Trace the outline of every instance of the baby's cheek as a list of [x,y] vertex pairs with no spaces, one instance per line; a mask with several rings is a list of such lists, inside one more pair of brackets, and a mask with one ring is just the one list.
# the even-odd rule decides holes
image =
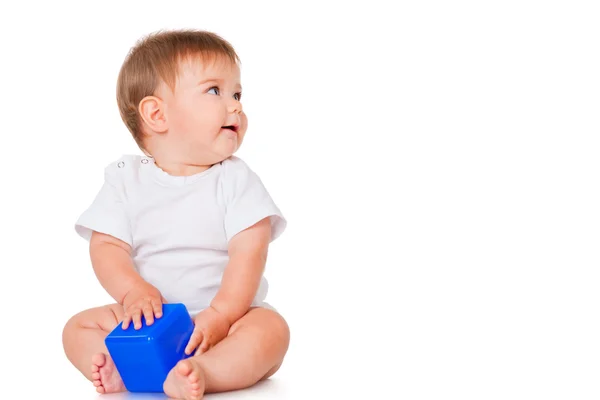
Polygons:
[[240,132],[243,134],[241,135],[245,134],[246,131],[248,126],[248,119],[246,115],[242,111],[241,115],[240,128]]
[[172,124],[175,125],[175,132],[181,132],[185,134],[197,130],[197,126],[196,117],[192,114],[193,115],[187,114],[182,114],[172,119]]

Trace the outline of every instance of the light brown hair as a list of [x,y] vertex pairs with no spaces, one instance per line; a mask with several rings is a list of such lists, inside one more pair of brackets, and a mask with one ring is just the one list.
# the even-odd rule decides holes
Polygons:
[[181,62],[190,58],[199,57],[203,61],[213,61],[220,57],[224,57],[233,63],[241,63],[238,56],[230,43],[212,32],[196,30],[174,30],[156,32],[142,38],[131,48],[120,70],[117,82],[117,104],[122,119],[139,147],[144,151],[142,122],[138,106],[144,97],[153,95],[161,80],[174,90]]

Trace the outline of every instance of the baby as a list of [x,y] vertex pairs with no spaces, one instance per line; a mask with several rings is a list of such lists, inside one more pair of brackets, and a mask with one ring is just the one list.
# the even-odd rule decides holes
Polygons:
[[77,233],[89,241],[91,264],[100,283],[117,303],[83,311],[68,320],[63,332],[63,345],[68,358],[94,385],[99,393],[126,391],[103,340],[120,322],[125,329],[141,329],[143,317],[148,325],[162,316],[162,303],[184,303],[194,320],[195,328],[185,352],[194,356],[181,361],[170,371],[163,387],[169,398],[200,399],[204,393],[228,391],[248,387],[274,374],[281,365],[289,344],[289,329],[285,320],[265,301],[268,285],[263,275],[269,244],[285,231],[286,221],[256,174],[240,159],[233,155],[241,146],[247,127],[247,118],[242,109],[239,58],[230,44],[215,34],[203,31],[181,30],[156,33],[138,42],[127,56],[118,77],[117,100],[122,119],[145,156],[126,155],[106,167],[104,184],[92,203],[74,225]]

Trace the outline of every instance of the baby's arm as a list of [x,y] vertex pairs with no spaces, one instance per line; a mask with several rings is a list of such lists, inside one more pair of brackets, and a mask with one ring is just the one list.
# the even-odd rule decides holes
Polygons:
[[271,227],[270,218],[265,218],[256,224],[234,236],[231,240],[229,246],[229,261],[224,272],[220,289],[211,303],[211,307],[215,309],[227,319],[230,325],[234,323],[248,311],[257,292],[266,262],[271,235]]
[[248,311],[257,292],[266,262],[268,247],[271,237],[271,219],[267,218],[234,236],[230,241],[229,248],[229,261],[225,269],[220,288],[208,308],[199,313],[195,318],[195,329],[185,349],[186,354],[190,354],[197,348],[196,354],[202,354],[227,336],[230,327]]
[[144,315],[148,324],[153,324],[154,313],[159,319],[162,314],[162,304],[164,300],[157,289],[145,281],[136,271],[133,264],[130,245],[112,236],[97,232],[93,232],[90,241],[90,253],[93,269],[99,281],[106,291],[120,304],[124,306],[125,314],[122,327],[126,329],[132,320],[136,329],[141,328],[141,315]]

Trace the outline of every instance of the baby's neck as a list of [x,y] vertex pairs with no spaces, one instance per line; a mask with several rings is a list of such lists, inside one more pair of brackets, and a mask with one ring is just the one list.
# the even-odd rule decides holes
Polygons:
[[205,171],[209,169],[212,165],[198,165],[183,163],[163,161],[159,161],[155,160],[155,165],[162,170],[170,175],[175,176],[189,176],[197,174]]

